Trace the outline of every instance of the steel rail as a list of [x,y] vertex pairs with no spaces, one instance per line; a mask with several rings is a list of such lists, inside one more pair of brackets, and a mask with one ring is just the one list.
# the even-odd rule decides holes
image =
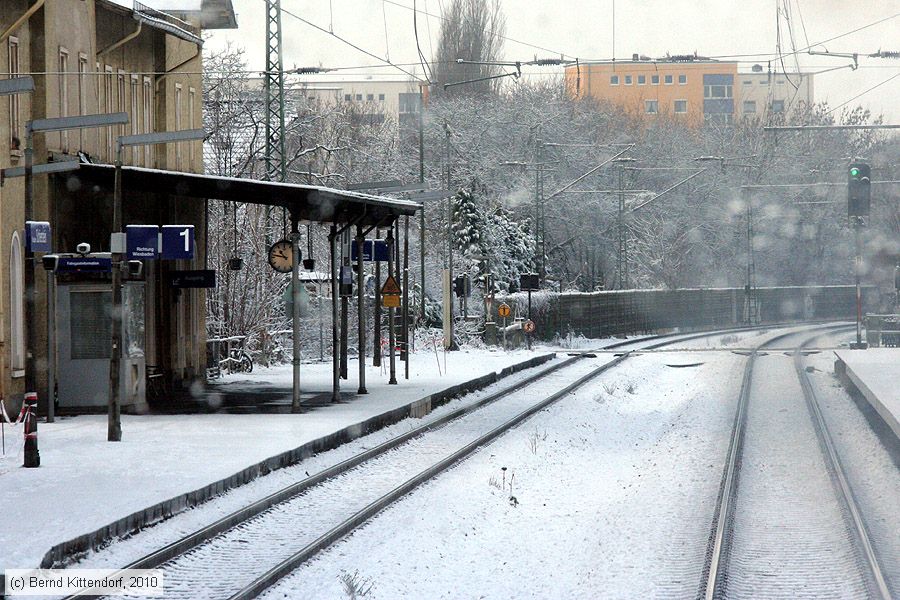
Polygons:
[[[618,348],[657,339],[680,338],[670,343],[732,331],[763,329],[771,326],[733,328],[698,334],[671,333],[617,342],[601,349],[582,351],[578,355],[545,369],[474,402],[377,445],[272,493],[211,523],[132,562],[121,569],[151,569],[187,552],[218,535],[264,512],[270,508],[293,498],[313,487],[338,476],[407,442],[412,439],[449,423],[544,378],[554,372],[569,366],[586,355],[603,351],[614,351]],[[66,600],[91,597],[83,595],[69,596]]]
[[423,483],[430,480],[480,448],[492,441],[537,412],[545,408],[609,369],[621,363],[630,356],[626,353],[584,375],[561,390],[542,400],[424,470],[365,507],[265,573],[231,596],[229,600],[248,600],[257,596],[276,582],[293,571],[313,556],[345,536],[372,517],[410,492]]
[[[768,340],[752,351],[745,366],[724,470],[714,514],[713,525],[707,547],[707,561],[704,567],[698,598],[713,600],[721,596],[721,590],[727,565],[730,542],[730,531],[733,520],[739,476],[740,460],[742,456],[753,371],[756,357],[767,347],[776,342],[797,334],[799,332],[786,332]],[[824,329],[838,329],[848,327],[845,325],[820,326]]]
[[855,496],[850,485],[820,407],[816,394],[802,363],[803,350],[816,338],[812,338],[799,347],[794,353],[794,364],[808,408],[814,423],[816,432],[839,498],[844,507],[849,518],[848,526],[864,557],[877,593],[876,597],[882,600],[890,600],[891,594],[879,560],[870,537]]
[[[149,569],[158,567],[166,562],[184,554],[217,536],[259,515],[274,506],[287,501],[326,481],[330,480],[411,440],[469,414],[575,363],[589,354],[613,351],[617,348],[636,345],[655,340],[665,340],[630,351],[601,367],[605,370],[620,363],[633,353],[638,354],[643,350],[653,350],[672,344],[731,332],[754,331],[788,326],[792,324],[778,323],[754,326],[747,326],[688,333],[668,333],[637,339],[625,340],[597,349],[581,351],[575,356],[556,364],[430,422],[397,436],[270,494],[134,561],[121,569]],[[71,600],[78,598],[92,598],[100,597],[82,593],[65,598]]]
[[[601,374],[617,366],[632,356],[632,351],[628,351],[609,362],[599,366],[557,392],[526,409],[393,489],[340,523],[303,548],[261,575],[229,598],[229,600],[247,600],[254,598],[317,554],[347,535],[374,516],[422,484],[432,479],[533,415],[561,399]],[[666,345],[720,334],[722,330],[684,336],[676,340],[667,340],[646,347],[652,349]],[[741,328],[741,330],[761,329],[763,327]],[[796,333],[792,332],[781,335],[777,339]],[[660,337],[670,337],[677,334],[668,334]]]

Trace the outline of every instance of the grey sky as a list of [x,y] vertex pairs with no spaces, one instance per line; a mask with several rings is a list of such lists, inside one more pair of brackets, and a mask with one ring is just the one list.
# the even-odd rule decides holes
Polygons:
[[[625,58],[636,52],[654,57],[695,52],[709,56],[775,52],[776,35],[776,0],[745,0],[741,3],[724,0],[617,0],[616,5],[616,57]],[[583,59],[609,58],[612,53],[612,0],[539,2],[531,0],[503,0],[509,37]],[[283,8],[329,30],[333,26],[334,33],[382,57],[388,54],[394,63],[409,63],[417,61],[411,11],[396,5],[412,6],[412,0],[282,0]],[[900,12],[900,0],[864,0],[853,2],[833,0],[790,0],[795,47],[799,48],[830,38]],[[286,14],[283,20],[286,67],[319,65],[330,66],[374,65],[378,62]],[[816,97],[835,106],[900,72],[900,60],[860,58],[860,70],[843,69],[820,75],[815,80]],[[222,48],[229,41],[246,49],[251,69],[263,69],[265,0],[234,0],[240,30],[214,33],[208,49]],[[880,50],[900,50],[900,15],[885,22],[826,44],[828,51],[870,53]],[[885,115],[887,122],[900,122],[900,76],[854,101]],[[428,57],[439,31],[438,18],[419,19],[419,34],[423,52]],[[849,59],[801,55],[798,64],[807,71],[849,64]],[[509,60],[525,60],[550,54],[507,40],[504,51]],[[417,7],[439,15],[442,0],[417,0]],[[791,43],[782,18],[783,48],[790,50]],[[765,65],[769,57],[759,57],[741,65],[748,68],[755,61]],[[784,58],[788,71],[797,68],[793,57]],[[397,73],[391,69],[376,69],[376,73]],[[545,74],[555,69],[531,68]]]

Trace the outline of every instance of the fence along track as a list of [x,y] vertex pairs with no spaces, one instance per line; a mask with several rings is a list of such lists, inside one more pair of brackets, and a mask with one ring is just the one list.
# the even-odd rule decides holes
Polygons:
[[[741,459],[744,441],[753,369],[757,354],[766,347],[796,333],[785,333],[769,340],[752,353],[745,368],[733,429],[707,552],[707,560],[698,597],[710,600],[723,597],[723,587],[728,562]],[[847,509],[845,513],[852,516],[854,523],[848,523],[866,558],[872,578],[879,590],[880,598],[890,598],[885,583],[854,500],[847,485],[845,495],[840,488],[836,491]],[[822,335],[821,333],[808,339],[794,350],[795,368],[800,379],[808,409],[813,416],[818,411],[818,404],[807,393],[813,391],[800,364],[800,350]],[[813,426],[821,443],[825,444],[820,427],[825,423],[814,418]],[[831,461],[832,456],[823,448],[826,465],[840,465]],[[846,329],[846,325],[822,327],[826,330]],[[833,482],[838,486],[836,470],[830,469]],[[846,484],[842,470],[840,474]]]

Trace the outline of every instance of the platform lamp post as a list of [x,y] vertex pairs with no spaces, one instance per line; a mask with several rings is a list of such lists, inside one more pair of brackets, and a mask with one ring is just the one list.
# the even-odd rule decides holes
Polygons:
[[[37,119],[26,122],[25,131],[24,171],[25,185],[25,216],[26,222],[34,219],[34,195],[33,176],[35,172],[33,162],[34,154],[33,139],[35,133],[42,133],[128,124],[128,113],[120,112],[68,117]],[[26,392],[36,392],[35,341],[35,273],[34,256],[32,252],[26,251],[25,286],[26,359],[25,380]]]
[[112,228],[110,248],[112,261],[112,316],[110,366],[109,375],[110,391],[108,399],[108,441],[121,441],[121,418],[120,373],[122,354],[121,334],[122,330],[122,269],[126,264],[122,259],[126,249],[125,235],[122,231],[123,227],[123,190],[122,173],[124,148],[134,146],[147,146],[201,140],[205,138],[205,129],[192,129],[180,131],[151,133],[121,136],[117,137],[116,146]]

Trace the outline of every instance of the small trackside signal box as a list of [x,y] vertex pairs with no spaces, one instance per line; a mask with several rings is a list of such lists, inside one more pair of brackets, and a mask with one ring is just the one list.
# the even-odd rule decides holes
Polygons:
[[848,170],[848,216],[851,218],[867,217],[870,213],[871,183],[871,170],[868,164],[860,162],[854,162],[849,165]]

